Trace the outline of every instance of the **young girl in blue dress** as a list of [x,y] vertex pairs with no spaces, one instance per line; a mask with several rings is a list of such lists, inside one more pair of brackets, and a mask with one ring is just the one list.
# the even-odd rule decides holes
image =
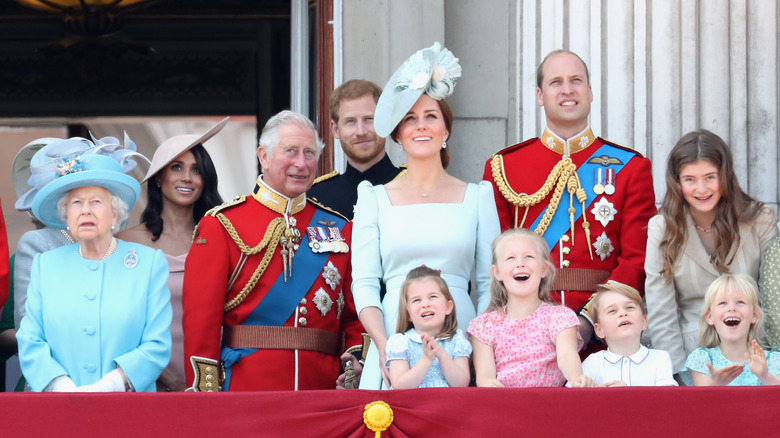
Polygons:
[[408,273],[402,286],[399,306],[397,332],[388,339],[386,346],[387,363],[391,384],[394,389],[402,389],[432,387],[467,387],[470,380],[469,359],[472,349],[471,345],[461,331],[457,329],[457,319],[453,299],[446,282],[441,277],[439,272],[424,265],[413,269]]
[[711,284],[705,295],[705,310],[700,321],[701,326],[699,343],[701,347],[693,351],[686,360],[686,369],[682,374],[684,381],[688,384],[692,383],[697,386],[780,385],[780,353],[773,350],[765,351],[756,340],[762,337],[764,321],[764,314],[758,303],[758,286],[753,278],[745,274],[728,274],[720,277]]

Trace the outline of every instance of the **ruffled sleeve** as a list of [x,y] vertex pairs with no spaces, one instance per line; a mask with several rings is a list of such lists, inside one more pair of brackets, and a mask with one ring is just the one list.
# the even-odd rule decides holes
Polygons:
[[382,306],[380,298],[380,280],[383,276],[380,249],[380,237],[378,221],[378,206],[374,187],[369,181],[362,181],[358,187],[358,198],[355,210],[352,238],[352,291],[357,314],[367,307],[376,307],[382,310]]
[[470,357],[472,352],[473,348],[471,344],[461,330],[457,330],[451,341],[453,346],[450,355],[452,358],[461,357]]
[[483,313],[470,321],[467,333],[484,344],[491,347],[494,345],[495,334],[495,325],[492,320],[495,316],[496,312],[492,312],[488,313]]
[[476,269],[475,273],[477,289],[477,314],[483,313],[487,308],[490,302],[490,266],[492,262],[492,242],[500,233],[500,225],[498,217],[492,185],[486,181],[481,181],[479,185],[478,199],[479,217],[476,245],[476,259],[475,263]]
[[410,361],[410,350],[408,344],[409,340],[403,333],[396,333],[389,337],[385,348],[386,354],[386,366],[389,366],[390,361],[395,360],[403,360]]
[[771,375],[776,376],[780,375],[780,352],[778,351],[772,350],[767,352],[767,362],[768,370]]
[[686,385],[691,386],[693,385],[693,381],[691,373],[693,370],[707,375],[710,375],[708,368],[705,364],[713,362],[708,351],[703,347],[699,347],[690,354],[686,359],[684,369],[680,371],[680,375]]
[[[578,327],[580,324],[578,317],[572,310],[567,307],[560,305],[556,305],[550,307],[550,322],[549,327],[550,341],[555,343],[560,332],[571,327]],[[582,348],[584,343],[577,329],[577,346],[578,350]]]

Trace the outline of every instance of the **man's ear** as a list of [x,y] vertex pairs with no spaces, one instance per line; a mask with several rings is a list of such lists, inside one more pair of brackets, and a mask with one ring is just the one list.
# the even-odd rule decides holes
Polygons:
[[340,139],[337,127],[337,122],[330,120],[330,125],[329,123],[331,134],[333,135],[334,139]]

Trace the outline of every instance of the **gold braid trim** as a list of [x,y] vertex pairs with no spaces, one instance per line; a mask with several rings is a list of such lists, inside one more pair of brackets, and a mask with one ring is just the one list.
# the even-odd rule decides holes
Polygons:
[[[535,231],[538,235],[543,235],[549,225],[561,199],[563,193],[571,176],[576,173],[576,166],[569,157],[564,157],[555,165],[542,186],[538,191],[530,195],[516,192],[510,187],[507,181],[502,155],[495,155],[491,161],[491,168],[494,180],[502,196],[516,207],[515,216],[515,223],[517,227],[517,207],[525,207],[526,215],[530,207],[538,204],[547,197],[551,190],[555,187],[552,197]],[[525,216],[520,226],[524,226]]]
[[241,252],[247,256],[258,254],[265,249],[265,252],[262,259],[248,282],[237,296],[225,304],[224,311],[228,312],[240,304],[245,299],[255,286],[267,268],[279,242],[281,235],[286,228],[286,224],[284,218],[278,217],[271,221],[261,242],[253,248],[248,247],[240,237],[228,218],[221,213],[217,213],[215,217],[217,218],[237,245]]

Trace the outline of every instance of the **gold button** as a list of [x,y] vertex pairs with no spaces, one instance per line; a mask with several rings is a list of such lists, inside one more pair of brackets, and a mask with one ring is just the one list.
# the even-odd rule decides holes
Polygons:
[[568,234],[564,234],[561,238],[562,241],[565,242],[569,242],[570,239]]
[[212,375],[207,375],[205,378],[206,382],[213,382],[214,378],[214,376]]
[[564,261],[563,262],[563,267],[567,268],[568,266],[569,268],[570,262],[571,261],[566,260]]
[[300,302],[301,305],[303,305],[307,304],[307,299],[304,297]]
[[307,308],[303,307],[300,307],[299,311],[302,315],[306,315],[307,313]]
[[214,370],[214,367],[209,366],[205,368],[205,373],[208,374],[213,374]]
[[564,247],[563,250],[563,254],[568,255],[570,252],[572,250],[568,247]]
[[307,323],[307,322],[306,318],[302,317],[300,318],[299,319],[299,323],[301,326],[305,326]]
[[205,385],[206,389],[210,391],[212,390],[213,386],[213,384],[209,382],[208,381]]

